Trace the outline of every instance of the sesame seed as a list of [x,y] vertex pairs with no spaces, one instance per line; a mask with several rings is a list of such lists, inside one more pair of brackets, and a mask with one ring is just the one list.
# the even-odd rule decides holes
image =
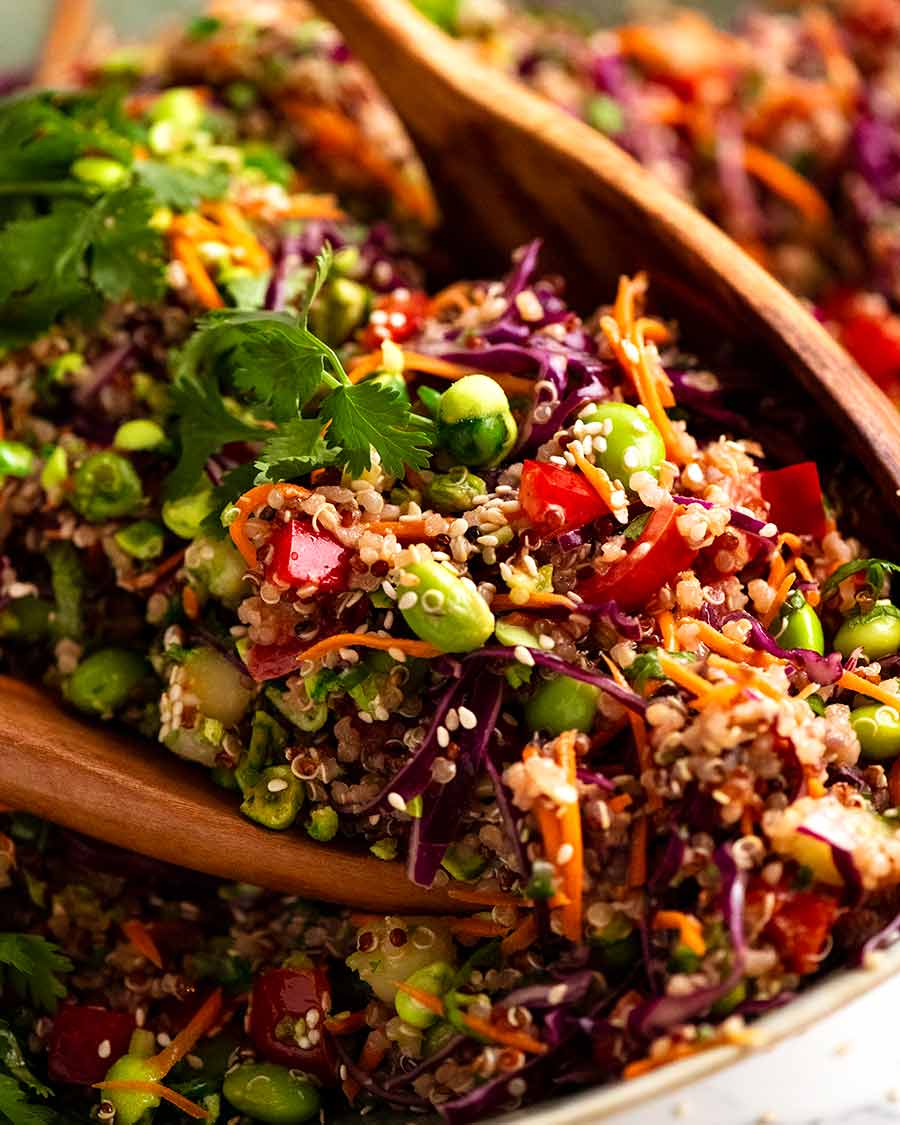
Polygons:
[[450,740],[450,734],[445,726],[442,725],[437,727],[436,739],[440,747],[445,748],[449,746]]
[[406,662],[406,654],[399,648],[392,647],[387,650],[388,654],[392,659],[401,664]]
[[559,1005],[565,1001],[567,994],[567,986],[564,984],[558,984],[549,989],[547,996],[548,1002],[552,1005]]
[[388,794],[387,800],[391,807],[401,812],[406,812],[407,802],[400,793],[393,791]]
[[452,732],[457,730],[460,722],[458,713],[456,709],[452,708],[446,713],[444,724],[448,730]]
[[418,596],[414,591],[407,591],[398,599],[398,608],[402,611],[408,610],[412,608],[417,604]]
[[574,849],[572,843],[565,843],[559,847],[556,857],[556,864],[563,866],[570,862],[574,855]]
[[522,1077],[516,1077],[509,1081],[507,1089],[509,1093],[512,1097],[518,1098],[524,1095],[527,1089],[527,1083]]
[[462,706],[458,708],[458,715],[459,721],[464,729],[474,729],[477,725],[477,715],[466,707]]
[[282,792],[288,788],[288,782],[284,779],[274,778],[269,781],[267,785],[267,790],[272,793],[277,793]]
[[555,640],[550,635],[542,634],[538,639],[539,646],[542,650],[547,651],[554,649],[555,645]]
[[97,1055],[102,1059],[106,1059],[110,1057],[111,1053],[111,1043],[109,1039],[105,1039],[97,1046]]

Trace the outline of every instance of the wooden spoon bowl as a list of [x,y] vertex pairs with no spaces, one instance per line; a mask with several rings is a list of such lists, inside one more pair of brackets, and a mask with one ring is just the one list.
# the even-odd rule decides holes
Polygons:
[[[435,181],[446,216],[454,218],[455,246],[478,247],[468,265],[484,277],[499,267],[514,247],[539,234],[545,238],[549,261],[575,283],[575,292],[593,305],[609,298],[618,273],[648,269],[654,286],[681,317],[752,352],[762,385],[778,385],[790,371],[807,391],[809,404],[832,422],[884,493],[887,512],[900,511],[900,415],[798,302],[714,226],[670,194],[608,140],[499,73],[482,66],[400,0],[318,0],[322,13],[334,20],[357,55],[368,64],[405,121]],[[0,677],[0,800],[116,844],[217,875],[371,909],[421,911],[461,909],[444,891],[426,892],[410,883],[403,868],[336,845],[317,845],[298,832],[269,833],[241,817],[234,794],[215,789],[203,770],[186,766],[165,750],[82,722],[31,687]]]

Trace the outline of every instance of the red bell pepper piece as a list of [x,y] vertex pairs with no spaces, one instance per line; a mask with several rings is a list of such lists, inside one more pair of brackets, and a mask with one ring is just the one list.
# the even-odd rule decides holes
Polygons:
[[583,526],[608,513],[608,507],[582,474],[561,467],[549,462],[525,460],[519,490],[519,501],[532,526],[546,537]]
[[364,346],[371,350],[378,348],[387,338],[399,344],[408,339],[418,331],[429,309],[430,299],[425,291],[400,289],[376,299],[369,319],[369,323],[363,331],[362,340]]
[[838,291],[822,307],[823,318],[835,326],[839,341],[851,355],[895,404],[900,405],[900,316],[891,313],[881,298],[849,291]]
[[324,1084],[333,1086],[338,1078],[336,1053],[324,1025],[331,1005],[329,984],[326,969],[318,965],[305,968],[280,968],[263,973],[255,979],[248,1015],[248,1031],[257,1051],[266,1060],[308,1073]]
[[776,892],[776,900],[772,918],[765,927],[764,934],[774,945],[786,967],[791,971],[802,974],[811,973],[818,968],[820,956],[840,910],[839,904],[834,897],[812,891],[791,891],[780,887]]
[[769,503],[769,518],[780,530],[821,537],[827,529],[827,518],[823,503],[821,487],[817,468],[814,462],[803,462],[778,470],[760,472],[760,489],[762,497]]
[[102,1081],[113,1062],[127,1052],[135,1021],[130,1013],[110,1010],[101,1006],[66,1004],[59,1009],[54,1020],[49,1042],[48,1071],[51,1079],[62,1082],[90,1085]]
[[309,519],[293,519],[285,523],[278,523],[271,538],[273,554],[266,574],[290,586],[296,587],[314,585],[324,592],[336,592],[346,589],[352,553],[325,531],[317,530]]
[[685,507],[667,504],[654,511],[637,542],[625,558],[609,565],[579,585],[578,592],[584,600],[594,602],[615,601],[623,610],[636,611],[644,609],[652,596],[665,584],[690,567],[697,553],[682,536],[677,526],[677,519],[684,511]]

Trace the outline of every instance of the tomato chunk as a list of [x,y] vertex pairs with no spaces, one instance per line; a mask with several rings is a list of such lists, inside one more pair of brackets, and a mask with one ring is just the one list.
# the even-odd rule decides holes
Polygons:
[[102,1081],[111,1064],[127,1051],[135,1023],[131,1014],[92,1005],[67,1004],[60,1008],[54,1020],[49,1043],[48,1069],[51,1080],[88,1085]]
[[776,894],[775,911],[764,932],[789,970],[801,974],[811,973],[818,968],[820,956],[839,912],[839,904],[835,898],[812,891],[784,891]]
[[884,299],[874,295],[844,290],[836,293],[822,307],[823,318],[834,325],[839,341],[859,364],[896,405],[900,405],[900,316],[891,313]]
[[309,519],[293,519],[288,522],[278,524],[272,536],[273,556],[268,568],[268,576],[294,587],[314,585],[324,592],[337,592],[345,589],[348,581],[351,552],[326,532],[318,530]]
[[376,300],[367,325],[362,334],[362,343],[371,350],[380,347],[381,343],[389,339],[397,343],[401,343],[408,339],[418,331],[430,305],[430,299],[424,291],[399,289]]
[[548,462],[525,460],[519,491],[519,501],[531,524],[546,537],[581,527],[608,513],[609,508],[581,474]]
[[683,506],[668,504],[654,511],[638,541],[625,558],[608,566],[579,585],[578,592],[584,600],[602,602],[611,600],[627,611],[642,610],[662,585],[673,579],[681,572],[690,567],[697,553],[682,536],[677,526],[677,519],[685,510]]
[[821,537],[827,529],[827,521],[817,467],[814,462],[803,462],[779,470],[765,471],[760,474],[760,495],[769,503],[769,518],[780,530],[802,535],[806,534]]
[[250,1036],[260,1055],[266,1060],[308,1073],[324,1084],[333,1085],[337,1080],[337,1061],[335,1051],[324,1028],[324,1021],[330,1010],[330,991],[326,970],[319,965],[306,968],[282,968],[266,972],[256,978],[250,1003],[248,1028]]

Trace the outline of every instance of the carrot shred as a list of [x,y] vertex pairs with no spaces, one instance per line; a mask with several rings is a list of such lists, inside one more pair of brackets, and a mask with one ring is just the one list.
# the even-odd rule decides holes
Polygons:
[[393,534],[398,541],[405,542],[416,542],[435,538],[434,534],[429,533],[426,529],[426,521],[422,519],[411,519],[409,520],[375,520],[360,525],[365,529],[381,535]]
[[607,473],[602,469],[588,461],[576,444],[569,451],[582,474],[610,511],[621,522],[627,522],[627,507],[615,507],[613,503],[613,486]]
[[699,956],[704,956],[707,948],[702,932],[702,925],[695,916],[676,910],[661,910],[656,912],[653,921],[653,929],[671,929],[678,930],[681,943]]
[[209,1112],[179,1093],[157,1082],[126,1079],[113,1079],[94,1084],[93,1088],[101,1090],[121,1091],[125,1092],[130,1091],[150,1094],[167,1101],[175,1106],[188,1116],[195,1119],[209,1118]]
[[797,573],[793,570],[784,576],[778,587],[774,598],[770,606],[760,618],[762,624],[766,629],[770,626],[781,609],[788,594],[796,581]]
[[501,941],[501,952],[508,957],[530,947],[537,938],[538,934],[537,920],[535,914],[529,914],[517,927],[516,929]]
[[[387,1054],[389,1043],[385,1034],[379,1028],[370,1031],[364,1043],[358,1062],[359,1068],[368,1074],[374,1072]],[[354,1078],[348,1076],[342,1083],[342,1089],[345,1095],[351,1103],[362,1087]]]
[[673,652],[678,650],[678,645],[676,633],[674,616],[670,610],[663,610],[657,616],[657,623],[659,628],[663,646],[667,651]]
[[771,190],[796,207],[810,223],[825,224],[831,219],[828,204],[812,183],[769,151],[754,144],[744,144],[744,164],[747,170]]
[[340,1036],[354,1033],[366,1026],[367,1012],[365,1008],[357,1011],[326,1018],[323,1025],[330,1034]]
[[253,487],[236,500],[234,506],[239,513],[229,526],[229,531],[232,541],[250,568],[254,568],[257,563],[256,552],[246,535],[246,524],[253,512],[265,506],[273,489],[277,489],[284,499],[303,499],[310,495],[309,490],[295,484],[284,483],[276,485],[265,483]]
[[859,694],[871,697],[900,712],[900,696],[887,690],[880,684],[874,684],[854,672],[845,671],[838,682],[841,688],[853,691]]
[[496,611],[535,610],[557,607],[573,610],[577,610],[577,605],[570,600],[566,595],[545,591],[529,592],[527,601],[523,603],[513,601],[510,595],[496,594],[491,602],[491,608]]
[[[450,381],[456,381],[478,370],[475,368],[416,352],[403,350],[404,374],[428,374]],[[351,365],[348,371],[348,378],[355,384],[382,367],[383,361],[381,349],[357,358]],[[530,395],[534,389],[534,381],[528,378],[507,373],[486,373],[510,395]]]
[[628,886],[634,888],[643,887],[647,881],[647,863],[648,821],[646,815],[637,818],[633,825],[627,878]]
[[381,369],[384,362],[382,350],[378,349],[359,358],[349,365],[347,372],[348,378],[351,383],[355,384]]
[[424,991],[405,982],[393,982],[398,991],[403,992],[429,1011],[438,1016],[443,1017],[445,1010],[444,1004],[440,997]]
[[455,919],[450,923],[449,928],[454,935],[489,938],[507,934],[512,928],[508,925],[504,925],[488,919],[473,917]]
[[[651,770],[653,766],[646,726],[643,716],[629,710],[627,716],[635,743],[638,764],[641,775]],[[619,686],[628,689],[628,684],[621,670],[610,657],[604,654],[604,660],[612,677]],[[661,807],[661,799],[655,791],[647,791],[647,807],[650,812],[655,811]]]
[[238,208],[232,203],[225,201],[205,202],[200,209],[202,213],[213,218],[223,232],[223,240],[244,250],[244,264],[256,272],[263,272],[271,267],[271,257],[247,225]]
[[628,793],[619,794],[607,801],[607,806],[612,812],[617,813],[627,809],[633,802],[631,797]]
[[698,639],[711,651],[736,661],[767,667],[776,663],[785,663],[780,659],[760,650],[756,650],[745,644],[728,638],[708,623],[695,618],[685,618],[683,622],[695,628]]
[[220,1014],[222,1005],[222,989],[216,989],[204,1002],[188,1023],[164,1049],[146,1061],[148,1072],[162,1078],[183,1058],[188,1054],[203,1035],[214,1025]]
[[711,654],[708,659],[709,665],[724,671],[770,698],[780,702],[784,697],[784,693],[774,686],[757,671],[717,654]]
[[191,620],[196,621],[200,615],[200,606],[197,594],[193,587],[187,585],[183,587],[181,598],[184,611],[187,617]]
[[448,897],[461,902],[487,907],[523,907],[529,905],[529,901],[515,895],[506,894],[500,891],[459,888],[452,887],[447,890]]
[[701,676],[691,670],[679,661],[674,659],[662,652],[658,652],[657,657],[661,668],[665,675],[674,682],[687,690],[696,697],[701,698],[710,691],[711,685]]
[[187,238],[176,233],[171,240],[174,257],[183,265],[187,277],[198,299],[207,309],[215,309],[224,307],[224,302],[215,284],[203,264],[196,246]]
[[825,796],[827,791],[824,785],[820,779],[816,777],[809,777],[807,780],[807,792],[809,796],[815,799],[820,799]]
[[547,1045],[521,1030],[499,1027],[486,1020],[469,1013],[464,1013],[461,1018],[463,1023],[471,1030],[482,1037],[531,1054],[544,1054],[547,1050]]
[[[562,870],[563,889],[569,900],[562,908],[563,933],[571,941],[576,944],[582,941],[582,921],[584,870],[583,841],[580,806],[577,799],[564,805],[560,823],[560,835],[563,844],[570,847],[573,853],[565,863],[554,860]],[[576,731],[568,730],[559,735],[556,746],[557,762],[564,770],[570,784],[574,787],[576,780],[576,762],[575,745]]]
[[404,638],[385,637],[355,633],[338,633],[323,639],[298,655],[297,659],[298,663],[308,660],[315,660],[339,648],[361,647],[377,649],[384,651],[396,649],[410,656],[426,659],[441,655],[443,651],[423,641]]
[[740,828],[742,835],[746,836],[753,835],[754,827],[753,810],[746,804],[742,810],[740,821]]
[[185,550],[180,550],[159,563],[151,570],[142,572],[131,578],[120,579],[119,585],[126,589],[133,590],[141,590],[152,586],[168,573],[180,566],[185,554]]
[[713,706],[729,706],[744,690],[744,685],[736,681],[729,680],[711,687],[702,698],[698,698],[693,701],[693,706],[698,710],[703,711]]
[[718,1045],[714,1040],[697,1043],[676,1043],[663,1054],[647,1057],[628,1064],[623,1071],[623,1078],[627,1080],[639,1077],[671,1062],[697,1054],[714,1046]]
[[152,936],[146,926],[138,919],[130,919],[122,924],[121,928],[127,939],[138,952],[159,969],[163,969],[163,958]]

